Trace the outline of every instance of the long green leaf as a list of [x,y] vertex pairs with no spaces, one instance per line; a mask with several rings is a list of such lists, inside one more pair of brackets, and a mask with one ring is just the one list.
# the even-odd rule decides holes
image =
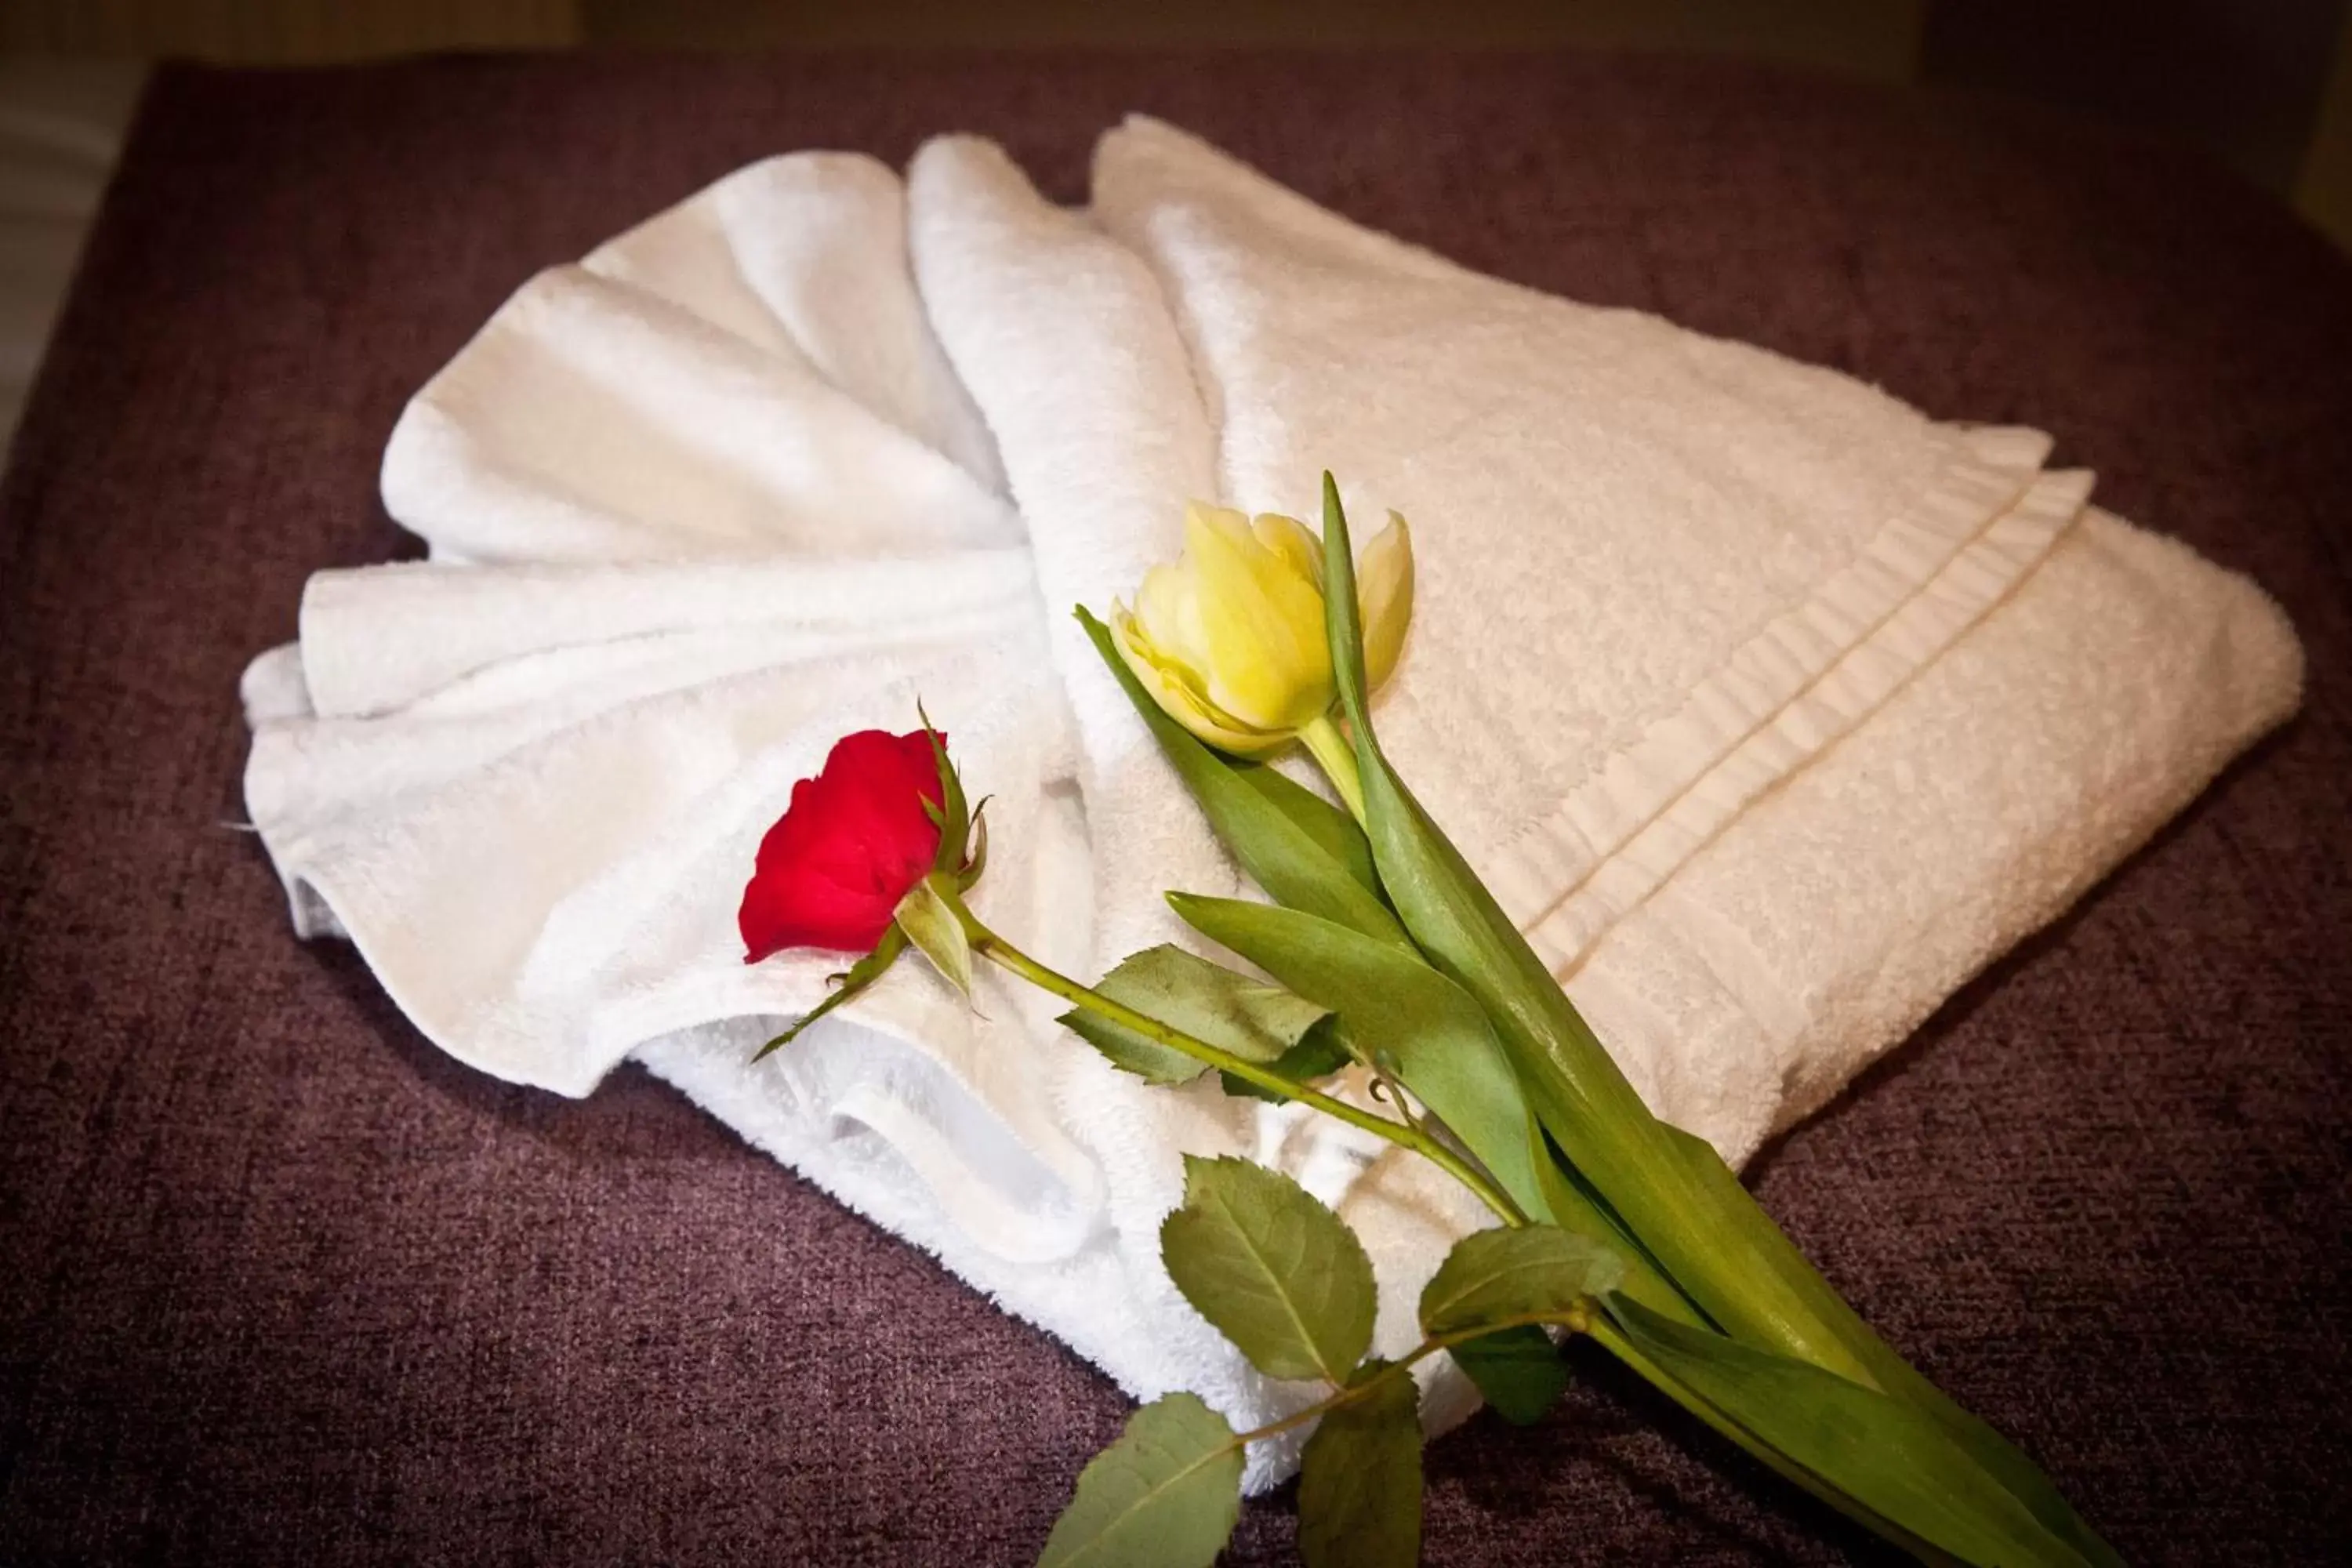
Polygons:
[[1367,1362],[1357,1381],[1370,1385],[1361,1396],[1324,1415],[1303,1451],[1298,1498],[1298,1547],[1307,1568],[1410,1568],[1419,1560],[1423,1486],[1422,1437],[1415,1382],[1408,1373],[1381,1377],[1385,1363]]
[[[1863,1352],[1883,1389],[1921,1408],[1985,1470],[2027,1506],[2043,1524],[2102,1568],[2121,1568],[2122,1558],[2092,1530],[2039,1467],[1990,1426],[1966,1410],[1901,1358],[1819,1275],[1790,1239],[1768,1220],[1755,1252],[1759,1261],[1776,1274],[1783,1289],[1811,1299],[1822,1319]],[[1712,1144],[1664,1123],[1668,1141],[1693,1173],[1695,1182],[1729,1222],[1756,1205]]]
[[1531,1121],[1530,1142],[1538,1179],[1552,1222],[1564,1229],[1612,1245],[1626,1271],[1618,1290],[1677,1321],[1699,1327],[1714,1327],[1670,1279],[1617,1216],[1604,1207],[1538,1125]]
[[1253,902],[1173,894],[1169,902],[1193,927],[1271,973],[1297,994],[1338,1011],[1344,1028],[1374,1060],[1383,1062],[1496,1179],[1527,1215],[1619,1247],[1626,1264],[1625,1291],[1656,1309],[1695,1322],[1702,1319],[1649,1257],[1558,1167],[1520,1089],[1518,1077],[1475,1000],[1422,959],[1306,914]]
[[[1794,1355],[1916,1402],[2052,1529],[2097,1564],[2120,1561],[2031,1459],[1899,1358],[1793,1245],[1706,1142],[1651,1116],[1541,963],[1527,953],[1537,973],[1511,973],[1509,948],[1525,944],[1496,909],[1484,925],[1493,962],[1445,962],[1444,948],[1413,915],[1414,899],[1397,892],[1397,900],[1434,960],[1482,996],[1546,1128],[1572,1153],[1577,1173],[1596,1191],[1677,1289],[1742,1342]],[[1364,790],[1378,831],[1384,812],[1375,770],[1364,768]],[[1646,1306],[1673,1312],[1673,1302],[1650,1289],[1636,1289]],[[1469,924],[1473,938],[1453,952],[1478,952],[1479,926]],[[1418,816],[1418,807],[1397,782],[1393,796]],[[1556,1217],[1570,1221],[1556,1192],[1547,1192]],[[1459,885],[1485,893],[1465,867]],[[1407,880],[1391,871],[1392,889]],[[1490,988],[1476,982],[1501,974]]]
[[1184,1297],[1255,1366],[1271,1377],[1344,1383],[1370,1344],[1377,1304],[1372,1268],[1358,1238],[1335,1214],[1287,1176],[1244,1159],[1186,1157],[1186,1199],[1161,1226],[1161,1255],[1171,1279]]
[[[1933,1387],[1865,1326],[1706,1146],[1654,1118],[1541,961],[1386,761],[1369,715],[1347,526],[1333,481],[1325,475],[1326,621],[1343,706],[1353,731],[1373,854],[1385,890],[1423,952],[1479,999],[1515,1064],[1530,1103],[1600,1206],[1706,1315],[1742,1342],[1796,1356],[1916,1402],[2045,1523],[2099,1563],[2116,1558],[2028,1458]],[[1654,1309],[1668,1305],[1648,1291],[1637,1292]]]
[[1169,903],[1194,929],[1266,971],[1297,994],[1338,1012],[1349,1036],[1373,1060],[1391,1071],[1458,1137],[1527,1214],[1547,1218],[1529,1143],[1530,1117],[1511,1067],[1475,999],[1413,953],[1309,913],[1256,902],[1171,894]]
[[[1177,1030],[1254,1062],[1274,1063],[1283,1059],[1329,1011],[1280,988],[1227,969],[1172,945],[1160,945],[1129,956],[1103,977],[1095,990]],[[1080,1007],[1063,1015],[1059,1021],[1099,1048],[1114,1064],[1155,1083],[1172,1085],[1189,1081],[1207,1068],[1200,1060]]]
[[1434,964],[1475,995],[1502,1039],[1533,1110],[1602,1199],[1685,1293],[1733,1336],[1796,1355],[1874,1386],[1877,1381],[1864,1355],[1824,1319],[1843,1304],[1814,1276],[1815,1289],[1791,1288],[1763,1237],[1786,1242],[1750,1199],[1727,1206],[1716,1184],[1701,1180],[1569,1001],[1559,984],[1388,763],[1368,713],[1348,527],[1334,483],[1326,475],[1324,527],[1328,627],[1341,700],[1353,731],[1373,853],[1384,884],[1413,939]]
[[1082,606],[1075,614],[1206,816],[1213,831],[1251,878],[1273,898],[1385,942],[1405,946],[1408,941],[1391,911],[1358,875],[1353,849],[1331,850],[1328,818],[1311,827],[1301,823],[1308,814],[1297,799],[1267,781],[1264,768],[1228,763],[1160,710],[1120,657],[1107,627]]
[[1079,1476],[1073,1500],[1057,1521],[1039,1558],[1040,1568],[1209,1568],[1224,1546],[1237,1519],[1244,1454],[1229,1425],[1193,1394],[1176,1393],[1142,1407],[1130,1417],[1119,1438],[1090,1462]]
[[1213,754],[1235,778],[1249,785],[1309,837],[1336,863],[1376,898],[1381,892],[1369,842],[1360,826],[1351,816],[1270,765]]
[[1616,1326],[1637,1350],[1728,1420],[1792,1463],[1908,1535],[1962,1562],[1991,1568],[2085,1568],[2091,1560],[2044,1525],[2024,1503],[1973,1461],[1927,1413],[1912,1404],[1796,1360],[1671,1321],[1620,1296],[1606,1303]]

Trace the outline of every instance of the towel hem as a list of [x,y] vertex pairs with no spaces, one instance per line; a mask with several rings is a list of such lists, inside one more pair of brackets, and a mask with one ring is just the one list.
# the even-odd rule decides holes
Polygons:
[[1515,837],[1487,872],[1499,902],[1556,971],[1575,964],[1612,923],[1664,882],[1762,791],[1806,764],[1927,665],[2033,569],[2087,500],[2088,475],[2045,481],[2037,473],[2050,440],[2037,430],[1990,427],[1956,431],[1961,444],[1935,482],[1802,604],[1777,617],[1693,688],[1684,701]]

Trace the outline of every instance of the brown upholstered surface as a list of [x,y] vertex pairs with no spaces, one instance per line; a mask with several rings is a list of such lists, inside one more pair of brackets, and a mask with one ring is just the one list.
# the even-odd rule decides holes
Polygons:
[[[2153,1562],[2318,1560],[2345,1536],[2348,1056],[2352,1021],[2352,269],[2266,200],[2166,153],[2068,127],[1716,65],[1024,60],[892,65],[452,61],[308,76],[165,71],[152,92],[0,494],[0,1560],[1016,1562],[1035,1551],[1077,1468],[1123,1415],[1107,1382],[631,1069],[581,1104],[499,1086],[442,1059],[406,1026],[347,951],[296,943],[258,848],[231,830],[244,742],[233,692],[247,656],[289,635],[304,575],[404,550],[373,495],[377,453],[402,401],[520,280],[756,155],[818,143],[903,158],[926,132],[968,126],[1002,137],[1055,192],[1078,194],[1092,132],[1131,106],[1192,125],[1343,211],[1535,285],[1665,313],[1874,377],[1939,415],[2042,425],[2119,509],[2259,577],[2288,605],[2313,658],[2309,708],[2064,922],[1969,990],[1848,1098],[1763,1161],[1765,1199],[1900,1346],[2039,1455],[2131,1558]],[[1829,1561],[1872,1552],[1596,1363],[1591,1382],[1531,1437],[1482,1420],[1433,1450],[1428,1562]],[[1277,1558],[1292,1526],[1283,1501],[1251,1510],[1232,1559]]]

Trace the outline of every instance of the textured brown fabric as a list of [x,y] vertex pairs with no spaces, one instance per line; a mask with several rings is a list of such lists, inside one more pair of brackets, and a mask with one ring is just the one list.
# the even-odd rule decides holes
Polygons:
[[[1033,1554],[1084,1458],[1117,1429],[1124,1404],[1105,1380],[631,1069],[581,1104],[503,1087],[443,1059],[406,1026],[347,950],[296,943],[258,847],[231,829],[245,742],[233,695],[246,658],[290,634],[305,574],[404,552],[373,493],[378,454],[400,404],[520,281],[757,155],[819,144],[904,157],[932,130],[980,129],[1073,197],[1097,128],[1139,106],[1194,127],[1318,199],[1487,269],[1587,300],[1637,306],[1870,376],[1938,415],[2042,425],[2119,510],[2256,575],[2288,605],[2313,658],[2309,709],[2059,926],[1973,986],[1844,1100],[1763,1160],[1764,1199],[1895,1342],[2038,1455],[2136,1561],[2318,1561],[2346,1536],[2347,1004],[2352,1004],[2352,270],[2267,200],[2172,155],[2079,128],[1727,66],[1653,62],[1025,60],[974,62],[437,62],[309,75],[163,72],[143,112],[0,492],[0,1560],[276,1563],[777,1560],[993,1563]],[[1828,1562],[1875,1552],[1596,1363],[1590,1382],[1531,1436],[1483,1419],[1432,1450],[1428,1562]],[[1280,1559],[1293,1525],[1283,1500],[1250,1509],[1231,1560]]]

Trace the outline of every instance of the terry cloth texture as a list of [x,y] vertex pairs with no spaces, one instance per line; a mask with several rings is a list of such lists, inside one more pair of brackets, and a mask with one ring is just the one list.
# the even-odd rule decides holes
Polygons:
[[[2352,906],[2352,635],[2343,521],[2352,505],[2352,276],[2265,200],[2137,143],[1725,65],[1218,59],[788,64],[451,61],[304,76],[167,71],[152,93],[0,494],[0,764],[6,768],[0,962],[0,1554],[12,1560],[776,1559],[998,1562],[1033,1554],[1079,1466],[1124,1415],[1108,1383],[765,1160],[634,1068],[577,1104],[481,1080],[425,1046],[349,954],[289,943],[259,852],[231,832],[243,725],[225,695],[250,648],[287,637],[303,577],[401,547],[374,499],[374,464],[402,403],[523,279],[757,156],[796,145],[863,149],[896,164],[943,124],[995,136],[1058,198],[1082,197],[1094,132],[1135,108],[1194,128],[1312,199],[1513,282],[1644,310],[1861,375],[1927,411],[2058,431],[2053,463],[2098,469],[2101,501],[2255,578],[2281,598],[2311,659],[2306,710],[2059,926],[1973,985],[1847,1099],[1758,1162],[1763,1199],[1899,1347],[2042,1458],[2128,1558],[2323,1558],[2344,1465],[2346,996]],[[1831,1561],[1868,1549],[1595,1363],[1591,1381],[1531,1438],[1482,1419],[1433,1448],[1428,1560]],[[1281,1500],[1252,1509],[1232,1559],[1280,1557],[1291,1523]]]

